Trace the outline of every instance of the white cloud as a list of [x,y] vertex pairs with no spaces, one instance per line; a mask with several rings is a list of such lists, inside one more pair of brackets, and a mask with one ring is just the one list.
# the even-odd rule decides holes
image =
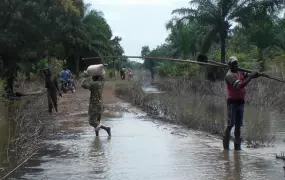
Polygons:
[[[165,27],[165,23],[171,18],[171,13],[173,9],[184,7],[187,7],[189,0],[84,0],[88,3],[92,4],[91,8],[101,10],[104,14],[107,21],[111,27],[113,32],[113,35],[122,37],[122,41],[121,44],[125,51],[125,55],[140,55],[142,46],[147,45],[154,49],[157,45],[161,45],[164,41],[168,34]],[[140,61],[141,60],[133,59],[132,60]]]

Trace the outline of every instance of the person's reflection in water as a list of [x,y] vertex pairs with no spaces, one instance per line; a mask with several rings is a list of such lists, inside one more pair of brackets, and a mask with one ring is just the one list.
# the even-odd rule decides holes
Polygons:
[[[223,178],[223,180],[240,180],[242,179],[241,172],[241,157],[239,153],[240,152],[234,152],[232,153],[226,150],[223,153],[223,157],[226,162],[225,163],[225,174]],[[230,159],[230,155],[232,155],[234,156],[233,159]]]
[[105,144],[107,143],[102,141],[109,141],[108,139],[104,138],[96,137],[92,142],[90,145],[90,150],[88,156],[89,156],[90,164],[90,168],[89,175],[93,175],[91,176],[95,179],[107,179],[106,174],[109,170],[110,169],[109,164],[110,164],[109,161],[107,149],[104,148],[109,146]]
[[231,164],[230,160],[229,151],[224,150],[222,153],[223,159],[225,162],[225,173],[223,178],[221,179],[226,180],[232,179],[231,176],[232,178],[231,168]]
[[[91,144],[90,151],[90,156],[93,157],[100,156],[100,155],[104,154],[104,148],[102,144],[102,139],[101,141],[100,137],[96,137],[96,139],[95,137]],[[112,137],[108,137],[108,139],[106,139],[104,138],[105,141],[109,141],[111,138]]]
[[236,180],[240,180],[242,179],[241,172],[242,174],[241,169],[241,157],[240,152],[235,152],[237,151],[233,152],[234,154],[234,165],[235,163],[234,170],[234,179]]
[[91,152],[97,152],[102,150],[102,143],[99,137],[98,137],[94,138],[94,139],[91,145]]

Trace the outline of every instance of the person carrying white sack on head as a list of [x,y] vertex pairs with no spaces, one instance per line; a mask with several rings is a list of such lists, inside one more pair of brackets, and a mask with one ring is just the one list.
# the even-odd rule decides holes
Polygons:
[[92,65],[88,67],[86,71],[84,71],[85,78],[82,83],[82,88],[90,90],[91,94],[90,93],[89,111],[88,109],[89,119],[89,124],[95,128],[95,132],[97,137],[99,136],[99,129],[103,129],[107,132],[110,137],[111,135],[111,128],[105,126],[101,124],[101,117],[103,110],[103,106],[102,95],[104,86],[104,82],[105,68],[103,64],[99,64],[97,65]]

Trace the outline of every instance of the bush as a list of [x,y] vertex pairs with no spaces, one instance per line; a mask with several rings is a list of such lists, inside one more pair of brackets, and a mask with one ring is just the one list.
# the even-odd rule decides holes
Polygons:
[[106,74],[109,78],[113,78],[115,75],[113,71],[113,69],[106,69],[105,75]]
[[192,64],[188,63],[172,62],[168,62],[166,63],[162,63],[158,66],[156,68],[157,71],[159,76],[164,77],[171,77],[180,76],[189,77],[189,78],[202,71],[199,65]]
[[51,59],[51,60],[50,64],[49,64],[47,59],[41,59],[37,65],[37,72],[36,72],[40,77],[42,74],[41,70],[46,67],[49,66],[52,72],[52,73],[58,77],[59,77],[59,75],[64,65],[65,61],[63,60],[59,60],[52,58]]
[[[25,100],[14,102],[8,102],[4,105],[10,109],[6,111],[9,113],[4,116],[6,122],[4,126],[1,130],[5,130],[3,134],[9,134],[6,139],[4,137],[1,148],[3,148],[0,153],[1,160],[0,165],[0,177],[2,177],[19,164],[21,163],[33,153],[41,147],[42,139],[41,139],[45,134],[46,130],[45,129],[44,124],[49,117],[46,108],[46,95],[42,95],[30,98],[29,100]],[[53,126],[50,123],[49,126]]]

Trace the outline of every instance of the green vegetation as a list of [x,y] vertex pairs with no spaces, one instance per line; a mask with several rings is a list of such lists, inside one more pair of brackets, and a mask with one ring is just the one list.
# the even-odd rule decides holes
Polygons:
[[[208,132],[215,135],[222,136],[225,127],[227,123],[226,112],[226,105],[225,100],[226,94],[224,86],[224,82],[211,82],[203,80],[189,80],[185,78],[159,78],[155,85],[165,93],[145,93],[141,87],[146,85],[145,80],[151,78],[145,74],[147,73],[140,71],[131,83],[116,84],[116,93],[122,98],[141,108],[151,116],[174,123],[180,124],[192,129]],[[262,88],[258,87],[261,84],[254,80],[248,90],[248,95],[250,99],[246,105],[244,116],[245,122],[243,137],[246,144],[250,147],[256,148],[271,145],[278,138],[276,129],[272,128],[272,124],[276,117],[272,118],[272,107],[276,110],[284,111],[283,104],[284,94],[281,86],[274,81],[270,81],[265,87],[262,81]],[[275,87],[280,91],[267,91],[271,87]]]
[[[81,58],[91,56],[116,55],[122,55],[124,51],[120,44],[121,37],[113,37],[112,30],[106,21],[102,12],[90,8],[89,4],[85,4],[82,0],[44,0],[40,1],[36,0],[19,0],[17,1],[1,1],[0,6],[0,20],[1,18],[0,27],[0,78],[6,80],[5,91],[9,94],[13,93],[13,86],[17,72],[37,74],[43,65],[47,63],[53,68],[54,73],[58,73],[61,66],[66,63],[71,70],[77,74],[87,66],[99,62],[91,61],[81,61]],[[104,63],[110,63],[117,60],[106,59]],[[105,60],[101,59],[100,63]]]
[[[204,0],[191,0],[189,8],[175,9],[172,14],[175,16],[165,24],[170,33],[164,44],[158,46],[151,50],[146,46],[142,47],[142,51],[141,55],[158,56],[187,59],[195,59],[199,52],[206,54],[213,60],[225,63],[229,56],[234,55],[238,57],[242,67],[256,69],[262,71],[271,71],[273,65],[281,67],[276,63],[283,59],[285,50],[285,17],[279,14],[285,5],[284,1],[274,0],[249,1],[239,0],[216,1]],[[202,68],[191,64],[167,62],[160,62],[152,60],[146,60],[143,66],[151,71],[155,68],[160,76],[176,76],[191,77],[199,72],[207,71],[207,78],[213,80],[224,77],[219,75],[221,70],[213,68]]]
[[[237,56],[240,66],[249,69],[265,72],[284,79],[285,55],[285,15],[281,14],[285,6],[285,1],[273,0],[248,1],[244,0],[219,0],[215,1],[205,0],[191,0],[189,7],[172,10],[173,17],[165,24],[169,34],[164,43],[153,49],[146,45],[142,47],[141,54],[143,56],[177,58],[195,60],[199,53],[206,54],[210,60],[225,63],[229,56]],[[139,88],[141,84],[145,85],[145,76],[139,75],[137,80],[126,87],[117,88],[120,94],[126,94],[125,98],[134,104],[144,108],[150,114],[165,118],[177,123],[186,125],[191,128],[222,135],[226,123],[225,104],[226,91],[224,82],[219,80],[224,80],[225,71],[221,68],[209,67],[187,63],[168,61],[160,61],[152,59],[146,59],[142,66],[149,71],[153,79],[156,70],[157,76],[156,87],[165,93],[159,94],[148,94]],[[248,130],[244,134],[245,141],[252,147],[257,147],[274,142],[276,136],[275,131],[269,130],[271,120],[270,113],[277,111],[284,112],[284,84],[264,78],[259,78],[259,80],[251,82],[247,89],[247,100],[245,116],[245,123]],[[269,114],[263,114],[266,108]],[[256,113],[263,115],[254,117]]]
[[[0,79],[0,95],[4,95],[5,94],[4,85],[4,81]],[[0,103],[1,101],[1,96],[0,98]]]

